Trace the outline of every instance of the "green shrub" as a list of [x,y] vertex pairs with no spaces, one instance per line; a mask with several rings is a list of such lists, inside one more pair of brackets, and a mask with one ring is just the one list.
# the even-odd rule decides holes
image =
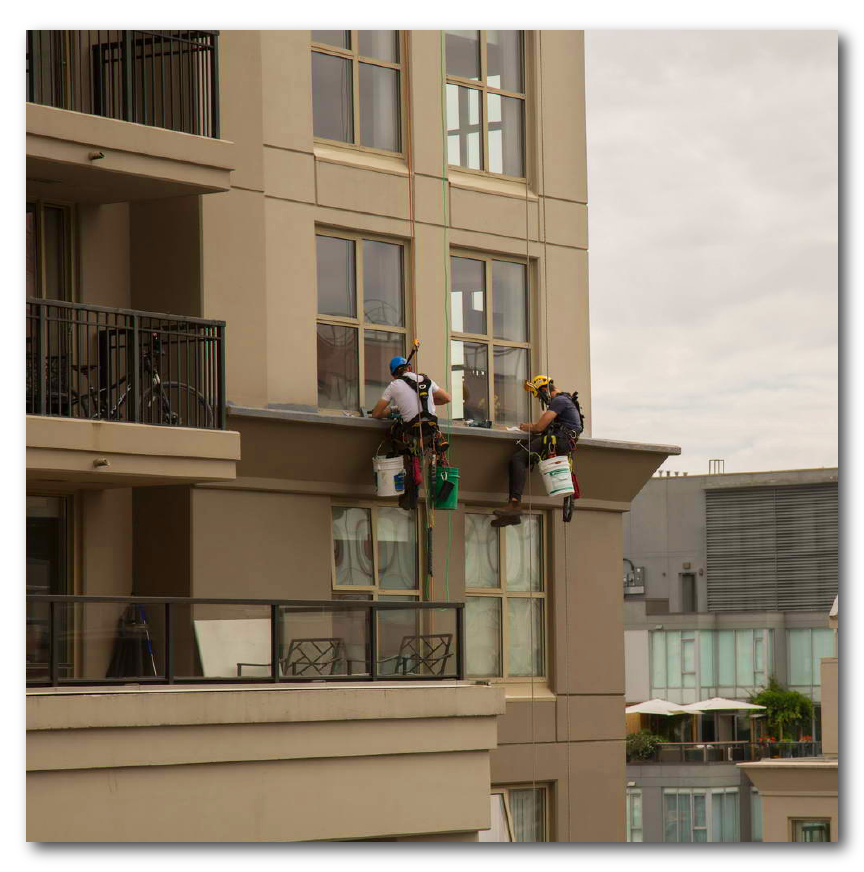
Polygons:
[[813,709],[811,700],[799,692],[787,689],[772,676],[767,687],[750,698],[751,703],[766,706],[765,714],[770,733],[781,741],[792,741],[791,727],[801,724],[809,727],[812,719]]
[[628,758],[636,760],[646,760],[652,758],[660,744],[665,741],[662,737],[652,733],[648,730],[644,729],[626,736],[626,749]]

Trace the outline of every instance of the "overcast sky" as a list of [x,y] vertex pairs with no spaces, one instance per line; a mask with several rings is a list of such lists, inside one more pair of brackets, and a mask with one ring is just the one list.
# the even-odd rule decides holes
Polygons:
[[837,36],[830,31],[586,31],[592,396],[594,436],[680,445],[682,456],[670,458],[662,468],[706,474],[708,458],[724,458],[726,472],[805,468],[837,465]]

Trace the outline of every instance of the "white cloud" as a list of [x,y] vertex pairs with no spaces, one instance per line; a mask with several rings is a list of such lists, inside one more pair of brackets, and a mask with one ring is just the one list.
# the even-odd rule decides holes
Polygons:
[[837,464],[837,34],[823,31],[587,32],[586,37],[593,432],[597,436],[681,445],[683,457],[670,459],[665,468],[706,473],[708,457],[724,457],[727,471],[831,466]]

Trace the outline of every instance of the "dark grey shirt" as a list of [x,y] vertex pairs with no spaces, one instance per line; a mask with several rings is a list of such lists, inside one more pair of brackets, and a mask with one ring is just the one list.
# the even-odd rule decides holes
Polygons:
[[559,393],[551,402],[548,408],[551,411],[556,413],[556,417],[553,423],[559,422],[578,431],[582,425],[581,419],[578,410],[570,397]]

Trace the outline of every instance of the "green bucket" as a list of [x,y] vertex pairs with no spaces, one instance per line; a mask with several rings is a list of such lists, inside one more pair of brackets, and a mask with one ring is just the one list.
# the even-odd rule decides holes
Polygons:
[[459,468],[438,466],[436,472],[435,503],[435,509],[448,510],[456,510],[458,500]]

